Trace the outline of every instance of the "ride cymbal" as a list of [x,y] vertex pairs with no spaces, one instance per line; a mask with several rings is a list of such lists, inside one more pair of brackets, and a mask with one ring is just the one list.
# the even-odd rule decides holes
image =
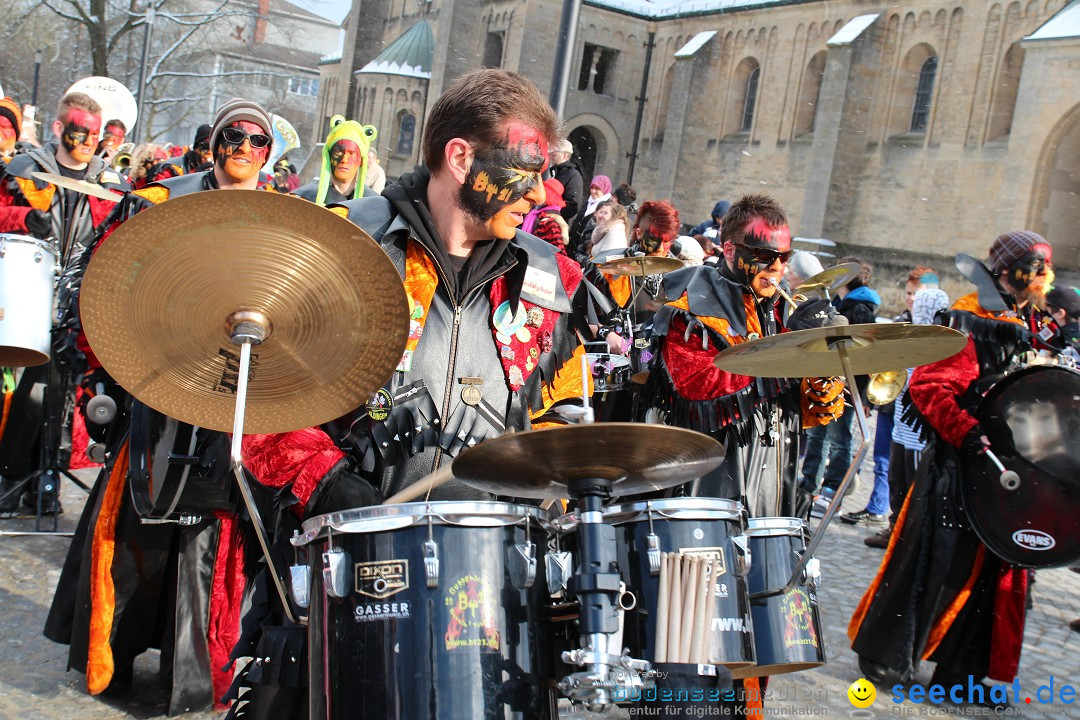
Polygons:
[[792,294],[808,296],[822,290],[827,291],[830,296],[838,289],[848,283],[857,276],[861,270],[861,266],[857,263],[844,263],[824,270],[807,279],[793,290]]
[[613,275],[649,276],[667,273],[684,267],[683,262],[677,259],[657,256],[635,256],[614,259],[602,263],[597,266],[602,272]]
[[694,431],[659,425],[635,423],[601,423],[562,426],[502,435],[479,444],[465,451],[454,460],[452,467],[455,477],[471,487],[499,495],[538,499],[567,496],[569,486],[574,480],[599,479],[612,481],[612,494],[624,496],[665,489],[690,481],[718,467],[724,458],[724,447],[711,437]]
[[98,184],[79,179],[74,179],[56,174],[36,171],[29,173],[35,178],[59,187],[113,202],[118,202],[124,198],[124,194],[112,191]]
[[739,344],[721,351],[714,357],[714,365],[724,371],[755,377],[830,377],[844,374],[840,357],[835,347],[837,343],[844,343],[853,375],[862,375],[928,364],[951,356],[963,349],[968,339],[961,332],[941,326],[892,323],[872,323],[823,327],[784,333]]
[[334,419],[366,402],[390,376],[403,355],[408,328],[408,304],[402,282],[391,260],[364,231],[324,208],[299,198],[262,191],[222,190],[186,195],[149,208],[124,223],[102,243],[86,270],[81,297],[81,315],[87,338],[106,370],[131,394],[154,409],[189,424],[228,432],[232,427],[240,347],[230,340],[230,324],[251,317],[270,329],[265,341],[254,346],[244,425],[247,433],[275,433],[304,428]]

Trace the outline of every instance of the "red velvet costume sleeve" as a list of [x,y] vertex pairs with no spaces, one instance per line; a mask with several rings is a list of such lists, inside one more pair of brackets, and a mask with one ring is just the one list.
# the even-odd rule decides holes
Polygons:
[[281,434],[245,436],[243,440],[244,465],[261,484],[278,489],[292,482],[292,493],[301,501],[293,510],[301,517],[310,497],[320,481],[345,455],[322,430],[315,428],[300,430]]
[[8,192],[7,181],[0,182],[0,232],[19,233],[27,233],[25,222],[26,215],[34,208],[27,206],[15,205],[15,198]]
[[748,386],[753,378],[723,371],[713,365],[713,359],[719,351],[711,342],[703,350],[700,329],[695,330],[688,340],[684,340],[687,324],[684,318],[675,315],[671,321],[663,349],[663,358],[677,393],[689,400],[708,400],[731,394]]
[[969,338],[963,351],[943,360],[916,368],[910,381],[909,390],[913,403],[936,431],[953,446],[959,448],[970,430],[977,425],[977,420],[960,406],[957,400],[979,376],[979,368],[973,340]]

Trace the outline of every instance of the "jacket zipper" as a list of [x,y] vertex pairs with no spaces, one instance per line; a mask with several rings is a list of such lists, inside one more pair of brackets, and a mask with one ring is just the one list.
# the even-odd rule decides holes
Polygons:
[[[462,305],[454,304],[454,324],[452,332],[448,366],[446,375],[444,395],[440,416],[440,422],[445,422],[448,417],[452,391],[459,331],[461,320],[463,304],[469,299],[470,292],[463,300]],[[435,472],[439,467],[443,453],[442,447],[437,446],[431,471]],[[442,424],[439,432],[443,431]]]

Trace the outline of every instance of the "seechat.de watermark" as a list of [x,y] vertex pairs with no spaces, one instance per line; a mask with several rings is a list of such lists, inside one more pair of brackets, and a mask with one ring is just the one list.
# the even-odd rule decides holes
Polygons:
[[[937,684],[927,686],[917,683],[907,685],[897,684],[892,687],[890,700],[897,706],[905,702],[931,707],[947,704],[951,706],[970,707],[980,707],[998,715],[1023,715],[1023,708],[1030,705],[1049,705],[1076,706],[1077,691],[1075,686],[1050,676],[1049,681],[1038,686],[1034,692],[1024,690],[1018,678],[1010,684],[984,685],[972,676],[968,676],[966,683],[944,686]],[[905,707],[895,707],[892,714],[924,714],[915,708]],[[1080,707],[1061,707],[1062,712],[1070,715]],[[912,712],[897,712],[906,710]]]

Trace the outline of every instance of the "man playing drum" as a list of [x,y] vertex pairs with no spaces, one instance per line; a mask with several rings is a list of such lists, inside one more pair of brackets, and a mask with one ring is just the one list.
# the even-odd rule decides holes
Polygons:
[[694,481],[688,489],[691,495],[741,500],[752,516],[804,516],[810,505],[796,485],[799,427],[823,426],[843,413],[842,381],[838,380],[801,381],[776,380],[761,381],[720,370],[712,362],[719,350],[762,336],[822,325],[830,318],[827,301],[807,302],[786,319],[773,282],[779,282],[791,250],[786,215],[775,201],[765,196],[749,195],[736,202],[726,214],[720,237],[724,260],[720,264],[686,268],[663,276],[666,296],[677,299],[660,309],[654,319],[654,335],[660,340],[644,395],[649,407],[665,416],[664,423],[712,434],[726,444],[727,459],[716,471]]
[[[980,682],[984,676],[1011,683],[1017,672],[1022,641],[1028,573],[994,556],[975,534],[960,500],[961,469],[987,448],[988,440],[975,415],[981,397],[1021,353],[1034,348],[1046,349],[1040,308],[1052,275],[1050,243],[1034,232],[1020,230],[1000,235],[990,249],[991,268],[969,276],[980,290],[960,298],[939,319],[969,336],[965,349],[952,357],[915,369],[910,382],[909,396],[930,437],[877,576],[866,591],[849,624],[848,634],[866,677],[875,683],[902,681],[925,659],[937,663],[931,683],[948,686]],[[1008,703],[994,701],[987,692],[981,693],[987,705],[1000,707]],[[992,303],[1006,309],[987,310]]]
[[[335,510],[374,504],[446,466],[461,450],[504,432],[542,422],[555,405],[579,402],[583,392],[579,332],[590,337],[591,295],[578,265],[548,244],[518,229],[527,213],[545,200],[541,176],[548,159],[548,147],[559,135],[556,115],[532,83],[518,74],[500,70],[480,70],[463,76],[436,101],[424,131],[424,164],[378,195],[349,201],[337,209],[375,238],[397,266],[410,300],[410,330],[406,350],[393,377],[367,405],[331,425],[284,434],[245,437],[245,464],[262,484],[272,489],[282,510],[277,540],[284,543],[299,520]],[[254,689],[243,696],[258,707],[244,710],[259,718],[272,705],[277,716],[302,717],[306,711],[305,674],[280,671],[303,652],[305,628],[298,626],[277,627],[264,573],[255,593],[262,599],[243,622],[246,630],[233,656],[270,657],[269,668],[249,664],[239,681]],[[481,500],[490,497],[453,480],[430,493],[432,500]]]
[[[243,584],[234,537],[236,518],[229,513],[209,514],[192,525],[142,523],[126,484],[141,481],[134,460],[151,452],[145,446],[151,430],[132,421],[127,394],[112,381],[81,336],[79,346],[86,356],[89,388],[104,387],[117,400],[118,414],[107,426],[86,424],[93,437],[107,446],[109,460],[92,489],[61,575],[45,627],[45,635],[54,641],[70,644],[69,667],[85,672],[90,694],[120,695],[130,690],[134,658],[153,646],[162,648],[162,674],[171,682],[170,709],[210,709],[228,688],[232,676],[222,671],[235,639]],[[264,107],[252,101],[233,98],[219,107],[209,139],[217,161],[211,170],[169,178],[129,194],[117,207],[100,242],[108,243],[111,230],[141,211],[171,198],[209,190],[256,189],[261,169],[272,147],[271,119]],[[226,435],[204,431],[196,448],[200,467],[224,474],[228,468]],[[142,407],[148,425],[163,417]],[[87,263],[96,243],[80,260]],[[218,585],[211,593],[211,577]]]

